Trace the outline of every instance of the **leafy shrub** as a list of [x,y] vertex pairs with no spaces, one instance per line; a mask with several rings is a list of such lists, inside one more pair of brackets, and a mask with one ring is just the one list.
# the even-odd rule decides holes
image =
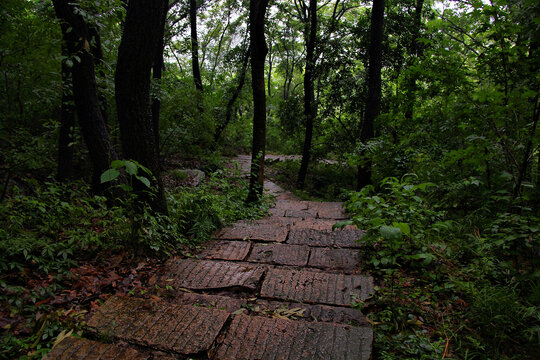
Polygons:
[[430,206],[425,197],[426,190],[435,184],[430,183],[412,184],[405,179],[387,178],[382,181],[381,185],[383,193],[375,193],[375,188],[371,185],[364,187],[360,192],[352,193],[350,200],[346,202],[347,211],[352,215],[352,220],[342,223],[342,225],[352,223],[367,231],[363,240],[366,244],[366,251],[370,252],[368,263],[385,271],[392,271],[406,263],[413,265],[420,263],[426,265],[432,262],[436,257],[431,250],[430,238],[428,242],[429,233],[436,233],[437,229],[443,224],[445,213]]
[[119,231],[122,231],[122,208],[107,208],[105,198],[90,196],[88,187],[81,183],[65,185],[50,182],[37,187],[33,195],[24,195],[15,187],[12,196],[0,204],[0,240],[0,267],[5,270],[23,266],[23,264],[32,264],[45,272],[56,271],[74,266],[74,255],[82,256],[98,249],[118,247],[115,240]]
[[265,214],[268,208],[268,201],[263,201],[263,206],[256,205],[252,206],[245,204],[248,191],[248,185],[246,181],[230,172],[222,170],[218,170],[209,176],[208,181],[196,188],[181,188],[176,192],[170,195],[168,201],[170,209],[170,216],[173,222],[179,227],[179,231],[189,237],[192,242],[197,243],[208,240],[213,232],[223,226],[231,223],[240,218],[244,219],[260,217]]

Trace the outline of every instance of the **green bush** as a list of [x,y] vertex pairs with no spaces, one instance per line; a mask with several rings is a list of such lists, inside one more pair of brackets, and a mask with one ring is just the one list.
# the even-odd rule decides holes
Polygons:
[[406,264],[413,266],[430,264],[436,257],[431,248],[433,244],[432,234],[436,234],[445,219],[445,212],[433,208],[426,199],[425,195],[428,188],[435,185],[430,183],[413,184],[406,179],[386,178],[381,182],[382,192],[376,193],[372,185],[366,186],[359,192],[352,193],[350,200],[346,202],[347,211],[352,215],[352,220],[343,223],[354,223],[358,228],[366,230],[366,234],[362,241],[366,243],[365,249],[368,253],[368,263],[386,272],[391,272]]
[[262,201],[262,207],[258,204],[253,206],[245,204],[248,191],[248,183],[236,174],[222,170],[218,170],[210,175],[207,181],[195,188],[186,187],[177,189],[177,191],[170,195],[168,201],[170,209],[170,216],[172,220],[179,228],[180,232],[186,235],[195,244],[209,239],[214,231],[239,219],[245,219],[261,217],[267,212],[269,201]]
[[89,195],[89,188],[81,183],[65,185],[50,182],[41,186],[37,185],[33,195],[25,195],[15,186],[12,196],[0,203],[0,240],[0,267],[5,270],[24,267],[24,264],[31,264],[46,272],[63,270],[73,266],[75,255],[80,257],[98,250],[117,247],[119,245],[116,241],[118,233],[123,229],[123,213],[121,208],[107,208],[105,198]]

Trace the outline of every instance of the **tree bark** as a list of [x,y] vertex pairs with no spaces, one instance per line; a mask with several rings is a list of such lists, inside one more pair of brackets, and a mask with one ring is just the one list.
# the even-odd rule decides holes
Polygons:
[[117,158],[110,140],[109,130],[100,107],[96,82],[94,64],[94,57],[91,52],[90,44],[91,38],[89,28],[82,17],[74,12],[75,8],[71,0],[52,0],[56,15],[61,21],[62,34],[69,54],[73,59],[73,65],[71,70],[73,86],[73,97],[79,122],[85,142],[87,146],[93,167],[92,187],[96,193],[102,193],[104,188],[100,182],[100,175],[109,168],[111,161]]
[[[360,141],[364,144],[374,137],[374,122],[379,113],[381,97],[381,80],[382,58],[382,48],[385,0],[374,0],[373,3],[371,18],[369,55],[368,74],[368,89],[366,103],[366,112],[360,136]],[[371,170],[372,164],[370,159],[367,159],[365,163],[358,166],[357,179],[357,189],[360,189],[371,182]],[[362,155],[365,155],[365,150]]]
[[252,155],[251,172],[250,177],[249,192],[246,201],[249,203],[257,201],[262,194],[264,183],[264,165],[266,134],[266,102],[264,77],[265,59],[268,50],[265,39],[264,25],[265,21],[265,16],[269,0],[250,0],[250,21],[249,25],[250,33],[251,63],[253,99],[254,105]]
[[197,7],[196,0],[190,0],[190,13],[189,11],[191,34],[191,44],[192,66],[193,75],[195,86],[198,92],[202,93],[203,91],[202,79],[201,76],[199,62],[198,53],[199,45],[198,47],[197,28],[196,15],[197,11]]
[[273,60],[273,55],[272,51],[273,45],[271,42],[269,46],[268,59],[268,70],[267,81],[268,97],[271,98],[272,96],[272,90],[271,92],[272,87],[271,76],[272,78]]
[[314,92],[314,83],[315,53],[315,47],[317,39],[317,0],[309,0],[308,20],[305,25],[306,53],[306,65],[304,79],[304,113],[306,129],[301,162],[300,168],[297,181],[297,186],[300,190],[304,188],[306,176],[311,154],[311,145],[313,134],[313,123],[317,113]]
[[151,197],[142,184],[135,180],[134,189],[139,192],[140,198],[151,206],[153,210],[163,213],[167,213],[167,207],[160,174],[159,155],[156,150],[154,131],[152,121],[150,101],[150,81],[153,59],[163,30],[159,28],[162,24],[163,1],[130,0],[127,11],[122,38],[119,48],[115,80],[117,109],[124,158],[135,160],[152,171],[156,181],[151,183],[156,187],[156,195]]
[[159,156],[160,150],[159,123],[160,115],[160,104],[161,106],[160,96],[162,73],[164,66],[164,60],[163,55],[165,44],[165,25],[169,8],[169,1],[167,0],[162,1],[162,7],[161,22],[159,26],[160,33],[154,54],[152,72],[152,77],[155,82],[159,84],[159,88],[158,93],[153,95],[151,104],[152,122],[156,152]]

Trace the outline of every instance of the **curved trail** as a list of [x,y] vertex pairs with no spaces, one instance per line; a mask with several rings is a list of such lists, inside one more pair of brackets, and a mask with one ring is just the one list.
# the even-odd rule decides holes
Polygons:
[[[357,240],[362,236],[362,232],[350,227],[332,232],[331,227],[336,221],[346,218],[340,203],[303,201],[269,181],[265,181],[265,191],[275,196],[276,201],[267,218],[254,221],[240,221],[218,233],[197,258],[171,259],[167,262],[165,271],[155,282],[162,288],[173,289],[169,300],[150,300],[113,296],[106,301],[87,323],[96,334],[96,338],[111,340],[107,342],[68,337],[53,349],[46,359],[220,359],[226,360],[247,359],[344,359],[367,360],[371,358],[372,329],[362,312],[351,307],[351,302],[368,298],[373,291],[373,278],[362,274]],[[244,173],[249,173],[250,156],[245,155],[235,158]]]

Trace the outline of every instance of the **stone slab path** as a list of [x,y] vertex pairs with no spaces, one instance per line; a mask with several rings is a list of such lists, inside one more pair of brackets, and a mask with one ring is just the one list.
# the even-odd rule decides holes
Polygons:
[[[344,229],[332,231],[333,224],[347,217],[340,203],[303,201],[269,181],[265,181],[265,190],[276,198],[275,205],[270,211],[271,216],[257,221],[241,221],[220,231],[198,256],[186,259],[174,258],[168,261],[164,271],[154,283],[168,292],[169,298],[153,300],[115,296],[108,299],[87,322],[94,340],[67,337],[50,352],[45,359],[221,359],[225,360],[286,359],[345,359],[366,360],[371,359],[372,329],[362,312],[352,307],[352,303],[366,300],[373,292],[373,278],[362,273],[358,241],[364,233],[350,226]],[[244,174],[249,172],[250,156],[238,156],[236,160]]]

